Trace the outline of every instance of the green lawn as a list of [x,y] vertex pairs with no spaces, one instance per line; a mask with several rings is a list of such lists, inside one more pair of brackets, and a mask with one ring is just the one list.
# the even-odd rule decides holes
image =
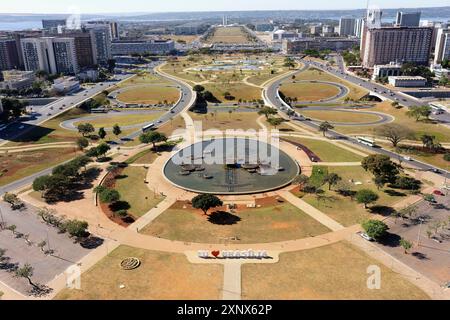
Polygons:
[[102,127],[107,128],[112,128],[116,123],[120,126],[131,126],[145,123],[150,122],[154,120],[159,118],[164,112],[154,112],[147,114],[130,114],[118,115],[116,114],[113,116],[106,114],[93,120],[87,120],[83,121],[82,119],[74,124],[76,126],[82,123],[89,123],[93,125],[97,129]]
[[144,87],[138,87],[124,90],[117,96],[117,100],[125,103],[134,104],[153,104],[162,103],[166,101],[173,104],[177,102],[180,97],[180,93],[178,89],[173,87],[163,86],[146,86]]
[[[226,239],[233,237],[239,237],[239,243],[261,243],[281,241],[297,239],[323,234],[329,232],[330,230],[295,207],[287,203],[282,203],[274,205],[268,205],[261,208],[249,209],[240,209],[237,213],[233,213],[234,217],[229,217],[228,225],[222,225],[214,224],[208,220],[207,216],[203,215],[200,211],[189,208],[184,209],[180,202],[161,215],[143,230],[142,233],[167,239],[201,243],[221,243]],[[235,221],[234,225],[229,221]]]
[[[370,210],[364,209],[363,205],[356,202],[349,197],[345,197],[340,195],[333,190],[329,191],[327,184],[321,188],[325,192],[319,197],[315,195],[307,194],[302,197],[306,202],[328,215],[332,218],[345,226],[350,226],[355,224],[359,224],[371,216]],[[342,177],[342,181],[350,186],[352,191],[357,191],[363,189],[369,189],[377,193],[380,198],[375,204],[368,206],[371,207],[375,206],[382,207],[389,207],[403,199],[405,195],[400,194],[390,195],[384,191],[391,189],[385,188],[379,191],[373,182],[371,174],[366,172],[362,167],[315,167],[313,172],[317,172],[320,168],[324,172],[335,173]],[[320,185],[320,175],[314,175],[312,178],[315,185]],[[356,185],[359,181],[362,185]]]
[[[242,298],[249,300],[342,300],[417,300],[430,299],[425,293],[398,273],[394,272],[359,249],[347,242],[341,242],[327,246],[308,250],[280,254],[280,262],[273,264],[242,264]],[[369,275],[367,271],[370,265],[375,265],[381,268],[382,281],[380,290],[368,290],[367,282]]]
[[[160,195],[154,193],[145,182],[147,170],[142,167],[126,167],[121,174],[125,178],[121,179],[117,179],[115,188],[121,195],[121,200],[129,203],[131,207],[129,211],[134,217],[140,217],[146,214],[150,210],[159,204],[164,198]],[[155,181],[149,181],[150,186],[155,186]]]
[[129,164],[152,164],[158,156],[158,154],[152,150],[151,149],[147,149],[143,151],[142,151],[125,161]]
[[363,157],[352,152],[341,148],[331,143],[321,140],[293,137],[287,137],[283,139],[302,144],[308,148],[318,156],[322,161],[327,162],[357,162],[361,161]]

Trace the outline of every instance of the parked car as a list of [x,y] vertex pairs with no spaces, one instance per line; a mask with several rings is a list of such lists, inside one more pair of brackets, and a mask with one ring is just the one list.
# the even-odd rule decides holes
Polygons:
[[368,241],[372,241],[370,242],[374,241],[374,239],[370,237],[367,233],[361,232],[356,233],[362,238]]
[[441,196],[445,196],[444,193],[439,190],[435,190],[433,193],[434,195]]

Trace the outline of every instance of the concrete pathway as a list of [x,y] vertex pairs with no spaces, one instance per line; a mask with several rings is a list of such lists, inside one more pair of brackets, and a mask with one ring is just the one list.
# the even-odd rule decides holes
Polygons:
[[238,261],[231,261],[233,262],[224,263],[223,291],[223,300],[241,300],[241,266],[242,264]]

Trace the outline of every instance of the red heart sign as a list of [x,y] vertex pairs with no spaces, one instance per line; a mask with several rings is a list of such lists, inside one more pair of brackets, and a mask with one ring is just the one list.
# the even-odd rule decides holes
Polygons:
[[212,251],[211,254],[216,258],[220,255],[220,251]]

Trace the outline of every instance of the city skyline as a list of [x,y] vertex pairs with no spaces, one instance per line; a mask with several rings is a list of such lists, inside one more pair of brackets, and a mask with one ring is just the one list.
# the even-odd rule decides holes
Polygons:
[[[188,3],[180,0],[175,0],[168,3],[152,3],[151,5],[134,0],[123,2],[117,2],[113,4],[105,0],[98,0],[94,1],[80,0],[76,2],[68,1],[60,1],[55,3],[54,1],[40,1],[38,4],[36,1],[24,0],[19,3],[15,2],[7,2],[0,4],[0,13],[43,14],[59,14],[72,13],[76,10],[82,13],[123,13],[125,14],[143,12],[183,12],[206,11],[242,11],[265,10],[343,10],[362,9],[367,6],[367,0],[351,1],[344,1],[330,4],[330,1],[324,0],[320,0],[316,1],[312,4],[305,1],[282,0],[275,3],[273,1],[265,0],[258,1],[257,9],[254,2],[236,3],[222,0],[211,2],[200,0],[192,1]],[[411,8],[447,6],[449,1],[443,0],[426,1],[420,0],[409,1],[403,0],[393,2],[386,0],[369,1],[371,6],[378,6],[384,8]]]

